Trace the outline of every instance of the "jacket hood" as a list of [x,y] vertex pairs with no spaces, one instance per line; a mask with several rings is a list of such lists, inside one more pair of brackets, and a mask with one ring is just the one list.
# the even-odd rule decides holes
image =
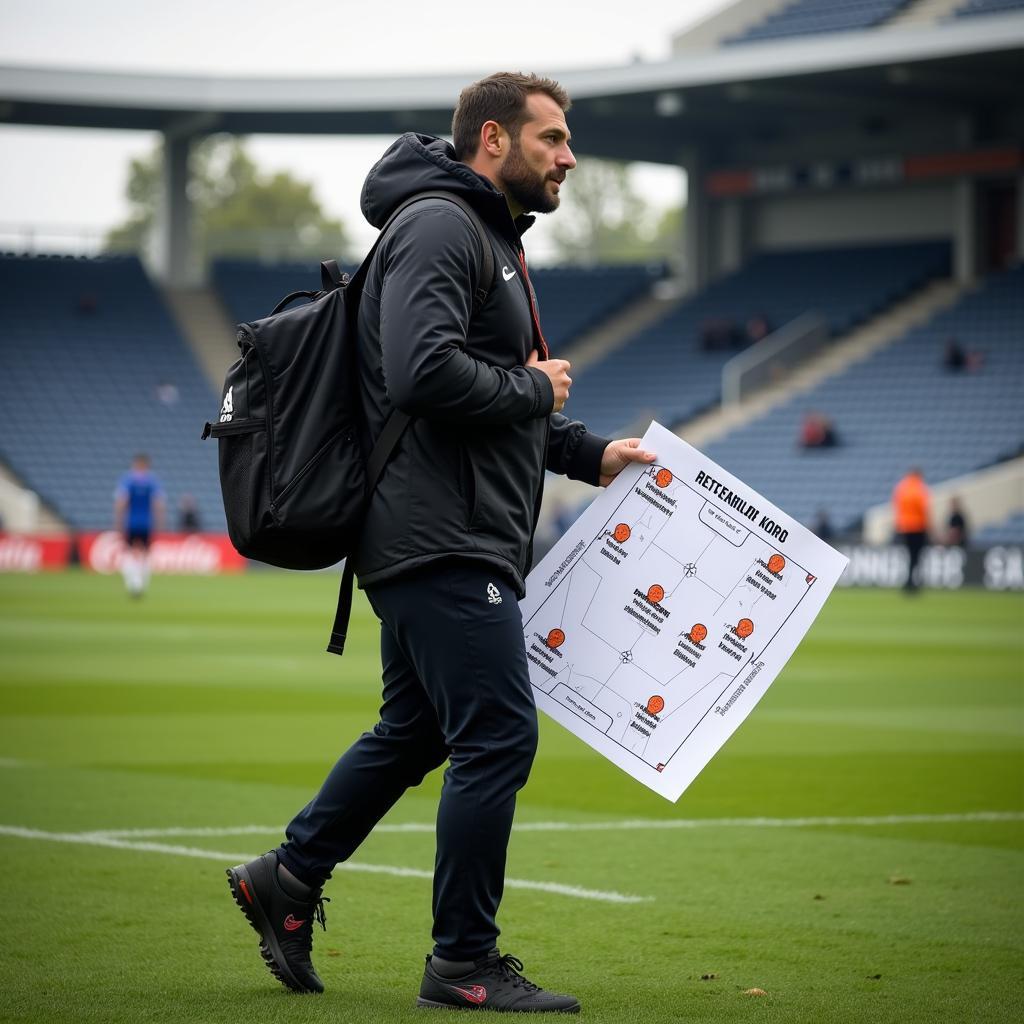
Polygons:
[[472,205],[483,219],[511,236],[514,241],[535,219],[529,216],[522,216],[513,223],[504,195],[488,180],[457,159],[452,145],[441,138],[410,132],[397,139],[371,169],[365,180],[361,195],[361,209],[367,221],[376,228],[382,228],[396,208],[406,199],[419,192],[441,190],[456,193]]

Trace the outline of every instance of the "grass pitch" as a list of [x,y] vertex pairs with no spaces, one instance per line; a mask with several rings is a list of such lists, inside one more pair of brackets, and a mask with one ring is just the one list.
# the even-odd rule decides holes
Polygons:
[[[560,830],[514,832],[508,865],[509,878],[648,898],[623,904],[528,887],[508,889],[500,916],[504,949],[523,958],[530,978],[578,995],[591,1022],[762,1021],[862,1022],[1009,1021],[1024,1017],[1024,796],[1022,671],[1024,604],[1019,597],[980,593],[929,593],[913,601],[893,593],[835,593],[809,636],[755,712],[675,806],[650,793],[542,716],[540,753],[516,822],[561,824]],[[358,600],[347,655],[341,660],[322,653],[333,611],[334,578],[256,572],[239,578],[158,578],[143,602],[129,602],[118,580],[86,575],[0,576],[0,899],[5,925],[0,964],[0,1019],[16,1021],[413,1021],[449,1019],[447,1012],[412,1009],[430,933],[430,884],[424,877],[339,870],[329,885],[328,932],[317,932],[314,959],[329,991],[321,997],[291,996],[270,977],[257,956],[256,937],[231,902],[222,868],[276,844],[280,828],[309,797],[338,753],[375,719],[378,685],[375,621]],[[374,833],[354,859],[365,868],[431,870],[434,846],[429,830]],[[440,774],[405,796],[387,823],[430,826]],[[593,821],[609,824],[600,832],[573,828]],[[266,831],[225,833],[248,825]]]

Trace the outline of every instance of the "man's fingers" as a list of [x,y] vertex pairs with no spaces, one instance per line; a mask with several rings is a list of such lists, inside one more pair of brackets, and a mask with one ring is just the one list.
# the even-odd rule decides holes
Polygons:
[[655,454],[638,449],[625,449],[622,453],[623,457],[630,461],[647,462],[654,461]]
[[632,438],[620,442],[619,454],[628,461],[637,461],[648,462],[653,461],[656,457],[655,453],[649,452],[639,447],[642,439]]

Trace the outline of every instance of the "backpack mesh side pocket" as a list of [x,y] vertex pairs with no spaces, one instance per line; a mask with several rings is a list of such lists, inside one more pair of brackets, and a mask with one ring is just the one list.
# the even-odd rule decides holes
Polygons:
[[260,465],[266,449],[266,425],[264,420],[242,420],[212,425],[210,435],[218,439],[219,472],[229,535],[236,549],[242,554],[252,557],[250,549],[257,518],[268,503],[261,491],[266,481]]

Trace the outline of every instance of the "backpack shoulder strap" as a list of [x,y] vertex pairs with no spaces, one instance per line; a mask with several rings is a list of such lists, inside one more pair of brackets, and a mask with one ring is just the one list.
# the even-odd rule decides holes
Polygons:
[[480,271],[477,288],[474,294],[473,313],[479,312],[491,289],[494,277],[494,261],[493,250],[486,230],[478,214],[469,203],[458,194],[443,190],[420,192],[408,198],[396,208],[381,229],[372,247],[352,279],[352,283],[361,285],[367,274],[378,247],[394,223],[403,212],[411,206],[425,199],[439,199],[447,201],[460,208],[474,229],[481,248]]
[[428,198],[439,198],[449,201],[461,209],[473,227],[481,247],[482,257],[478,285],[474,296],[473,313],[480,311],[492,287],[494,276],[494,261],[493,250],[485,228],[478,214],[468,202],[457,194],[445,191],[419,193],[400,208],[403,209],[414,202]]

